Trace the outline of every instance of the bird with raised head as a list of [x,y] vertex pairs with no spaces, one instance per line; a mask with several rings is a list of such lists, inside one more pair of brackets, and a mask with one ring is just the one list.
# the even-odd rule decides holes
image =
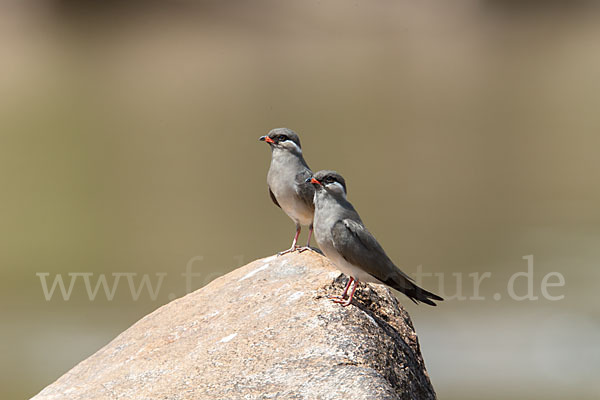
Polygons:
[[371,233],[366,228],[357,212],[347,198],[347,192],[346,183],[343,177],[335,171],[319,171],[312,177],[307,179],[315,188],[314,200],[315,208],[313,225],[315,238],[320,248],[329,259],[343,272],[350,276],[344,291],[341,296],[331,296],[332,300],[345,306],[350,305],[359,280],[368,282],[383,283],[403,293],[415,303],[421,302],[433,306],[437,305],[431,300],[442,301],[442,298],[417,286],[410,277],[400,270],[387,255],[382,247]]
[[[312,172],[304,159],[299,137],[295,132],[287,128],[277,128],[270,131],[267,135],[262,136],[258,139],[269,144],[271,151],[271,161],[267,176],[267,182],[271,199],[279,207],[295,222],[296,232],[291,247],[287,250],[277,253],[280,255],[297,250],[301,251],[310,249],[310,242],[313,230],[313,222],[314,206],[313,202],[314,192],[314,187],[306,180],[312,176]],[[297,243],[302,226],[309,226],[308,242],[305,247],[298,247]]]

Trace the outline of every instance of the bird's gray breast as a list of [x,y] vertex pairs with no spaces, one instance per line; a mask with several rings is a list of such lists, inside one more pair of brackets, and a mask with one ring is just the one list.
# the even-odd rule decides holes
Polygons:
[[[312,187],[304,182],[312,174],[302,161],[293,156],[274,156],[267,177],[267,182],[279,205],[292,220],[303,225],[308,225],[312,224],[314,208],[312,202]],[[306,185],[302,188],[300,185]]]
[[315,196],[314,232],[313,233],[320,249],[331,259],[337,258],[337,252],[335,249],[331,232],[331,228],[342,216],[342,215],[336,203],[330,199],[325,198],[322,192],[316,191]]

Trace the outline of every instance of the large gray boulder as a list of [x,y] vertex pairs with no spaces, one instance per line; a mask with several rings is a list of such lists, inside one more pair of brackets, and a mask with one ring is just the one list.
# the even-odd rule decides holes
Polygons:
[[205,287],[160,308],[143,318],[89,358],[83,361],[36,396],[35,400],[68,399],[86,400],[99,399],[425,399],[435,399],[435,394],[425,368],[417,337],[409,316],[386,287],[372,284],[359,286],[353,305],[345,308],[326,299],[329,294],[340,294],[347,279],[324,257],[309,251],[257,260],[215,280]]

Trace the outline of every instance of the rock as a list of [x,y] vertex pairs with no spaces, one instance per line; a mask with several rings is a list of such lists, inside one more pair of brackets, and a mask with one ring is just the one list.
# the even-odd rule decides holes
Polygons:
[[255,261],[215,280],[205,287],[163,306],[136,323],[95,354],[82,362],[34,397],[38,400],[63,399],[170,399],[435,399],[435,393],[426,372],[417,337],[408,314],[385,286],[370,284],[359,286],[353,304],[345,308],[328,300],[326,296],[342,292],[347,278],[334,268],[326,258],[313,252],[295,253],[279,257],[274,256]]

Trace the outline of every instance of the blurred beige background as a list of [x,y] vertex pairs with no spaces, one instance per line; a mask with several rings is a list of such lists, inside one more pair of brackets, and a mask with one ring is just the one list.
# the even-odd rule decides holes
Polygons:
[[[242,264],[289,247],[293,223],[270,202],[265,183],[270,151],[256,139],[272,128],[286,125],[300,133],[307,162],[315,169],[335,168],[347,177],[349,197],[392,258],[409,274],[421,270],[445,275],[441,287],[433,277],[424,281],[425,287],[456,295],[455,277],[462,275],[463,295],[474,297],[471,273],[492,273],[480,286],[481,300],[451,300],[436,308],[416,307],[399,295],[413,317],[431,377],[441,399],[597,399],[600,393],[600,308],[598,303],[600,218],[599,156],[600,140],[600,18],[596,2],[445,1],[353,1],[257,2],[180,1],[121,2],[6,0],[0,3],[0,306],[2,317],[0,332],[0,399],[29,398],[146,314],[187,291],[182,274],[193,259],[193,290]],[[149,274],[154,284],[158,273],[167,273],[155,301],[144,291],[136,302],[124,280],[110,302],[102,291],[90,301],[81,280],[66,301],[57,293],[47,302],[37,273],[61,274],[78,273],[106,274],[124,272]],[[513,274],[527,270],[526,255],[533,255],[535,301],[516,301],[507,295],[507,283]],[[556,302],[543,298],[539,289],[544,275],[560,271],[566,283],[549,291],[565,298]],[[517,293],[526,292],[525,280],[517,280]]]

